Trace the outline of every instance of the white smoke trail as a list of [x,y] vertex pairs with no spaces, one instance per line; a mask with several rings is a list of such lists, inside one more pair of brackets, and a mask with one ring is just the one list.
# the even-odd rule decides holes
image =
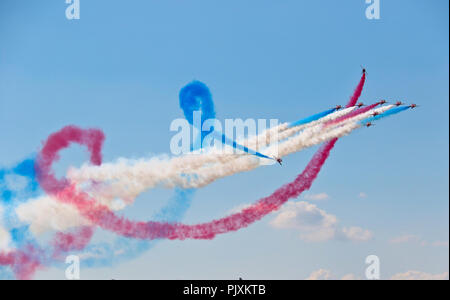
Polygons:
[[279,141],[281,141],[288,138],[297,133],[301,131],[327,122],[333,120],[337,119],[351,112],[355,109],[356,109],[356,106],[352,106],[354,107],[345,108],[341,110],[336,111],[318,120],[313,121],[309,123],[294,127],[288,128],[287,128],[283,131],[278,133],[278,137]]
[[241,144],[245,144],[248,148],[257,150],[262,149],[261,144],[265,147],[269,145],[269,141],[274,141],[274,137],[277,142],[281,141],[288,138],[293,135],[303,130],[341,117],[349,113],[354,110],[356,106],[351,107],[336,111],[317,120],[301,125],[293,127],[289,127],[289,123],[286,122],[275,127],[267,130],[258,136],[252,137],[247,140],[238,140],[237,142]]
[[[101,200],[103,204],[109,205],[114,210],[121,210],[124,206],[114,206],[112,200],[119,198],[124,199],[125,205],[131,203],[139,194],[156,185],[150,174],[158,174],[158,169],[154,172],[148,169],[151,164],[161,167],[161,163],[168,167],[171,161],[176,161],[175,167],[183,167],[183,162],[178,160],[179,158],[161,161],[161,158],[154,158],[149,161],[138,160],[135,165],[130,166],[128,161],[123,161],[119,164],[110,164],[103,171],[105,178],[117,180],[106,184],[96,184],[90,187],[89,192],[97,199]],[[260,166],[262,160],[252,155],[225,156],[216,154],[212,153],[195,155],[183,158],[189,161],[190,165],[202,165],[193,171],[183,168],[184,174],[175,172],[171,173],[167,170],[161,170],[165,176],[159,178],[158,184],[168,187],[175,187],[192,188],[204,186],[220,178],[241,172],[248,171]],[[50,230],[65,230],[89,223],[80,215],[76,209],[48,196],[43,196],[21,204],[17,209],[17,214],[20,220],[30,224],[30,230],[35,234],[40,234]],[[281,157],[337,137],[341,137],[362,126],[359,122],[371,116],[376,112],[380,114],[394,106],[388,105],[367,112],[330,127],[324,128],[321,123],[305,129],[295,136],[277,145],[273,145],[264,150],[269,154],[274,152],[273,147],[277,147]],[[117,173],[113,176],[108,175],[108,171],[117,171],[118,166],[123,175],[118,178]],[[203,165],[195,160],[201,158],[202,162],[210,160],[210,156],[215,157],[213,161]],[[224,158],[229,161],[223,162]],[[229,160],[229,156],[234,159]]]
[[[148,160],[131,161],[127,160],[120,160],[116,163],[107,163],[100,166],[85,166],[77,170],[71,169],[68,174],[70,179],[79,185],[91,180],[106,184],[96,184],[88,189],[92,192],[101,203],[108,205],[116,198],[120,198],[127,204],[132,203],[136,197],[144,191],[157,186],[162,186],[168,188],[178,187],[189,188],[198,188],[220,178],[241,172],[248,171],[265,164],[266,159],[262,159],[251,155],[233,155],[223,154],[223,149],[216,149],[212,148],[207,153],[199,154],[190,154],[170,159],[166,157],[155,157]],[[326,128],[322,128],[323,123],[333,119],[339,118],[354,109],[350,108],[335,113],[313,122],[316,125],[299,126],[304,130],[295,136],[266,148],[264,152],[270,156],[284,156],[318,144],[335,137],[340,137],[355,129],[351,126],[343,127],[343,125],[368,117],[372,111],[352,118],[342,124],[340,123]],[[264,137],[264,133],[252,139],[252,143]],[[286,125],[282,124],[275,129],[279,131]],[[270,133],[276,134],[276,130],[268,129]],[[298,131],[298,127],[293,129]]]
[[[153,178],[157,182],[175,170],[179,173],[186,171],[193,171],[206,165],[212,163],[227,163],[240,155],[230,153],[216,149],[211,149],[207,152],[198,151],[178,157],[170,158],[166,155],[147,159],[133,160],[120,158],[116,163],[104,163],[100,166],[83,165],[80,169],[69,169],[68,174],[68,178],[72,181],[78,184],[92,180],[103,182],[119,179],[136,174]],[[309,128],[340,117],[352,111],[355,107],[351,107],[333,113],[313,122],[292,128],[287,128],[288,122],[269,129],[257,136],[251,138],[241,143],[253,147],[263,144],[266,145],[265,141],[277,142],[285,139],[304,129]]]
[[19,219],[23,222],[29,223],[30,225],[29,230],[36,236],[52,230],[61,231],[65,231],[71,228],[86,225],[90,225],[86,219],[80,215],[77,209],[72,205],[63,203],[52,197],[45,195],[28,201],[20,205],[16,209],[16,213]]

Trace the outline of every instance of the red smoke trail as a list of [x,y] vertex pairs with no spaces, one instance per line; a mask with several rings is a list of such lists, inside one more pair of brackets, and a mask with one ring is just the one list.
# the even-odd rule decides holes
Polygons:
[[348,108],[356,105],[357,102],[362,92],[365,82],[366,76],[364,71],[363,73],[359,83],[354,91],[353,95],[352,96],[346,106]]
[[[43,249],[39,249],[32,245],[28,245],[22,250],[17,250],[6,253],[0,253],[0,266],[10,266],[18,280],[28,280],[32,278],[36,271],[44,266],[41,262],[43,258],[47,257]],[[83,227],[78,229],[73,233],[65,233],[59,232],[55,234],[53,241],[53,253],[51,256],[52,259],[58,259],[63,253],[71,251],[84,249],[91,240],[93,233],[93,229],[90,227]]]
[[290,199],[298,197],[304,191],[310,188],[313,182],[317,176],[335,144],[338,139],[333,139],[322,146],[315,154],[305,169],[294,181],[287,184],[278,189],[271,195],[261,199],[255,204],[245,209],[240,212],[224,218],[207,223],[195,225],[190,225],[176,224],[169,236],[170,239],[183,239],[188,238],[199,239],[212,238],[217,234],[233,231],[246,227],[270,213],[278,209],[286,202]]
[[363,113],[367,112],[381,104],[381,102],[378,102],[371,105],[358,109],[355,110],[345,115],[334,120],[329,121],[324,124],[325,127],[333,125],[344,121]]
[[[69,147],[70,143],[73,142],[86,146],[90,154],[90,162],[95,165],[101,165],[102,159],[101,149],[105,138],[104,134],[101,130],[93,129],[84,130],[74,126],[66,126],[57,133],[50,135],[42,151],[48,155],[40,156],[39,162],[36,166],[36,171],[38,180],[44,172],[48,180],[40,181],[42,188],[49,193],[54,193],[70,185],[65,178],[57,180],[52,173],[51,168],[52,164],[59,159],[58,153],[63,149]],[[55,234],[53,241],[54,252],[53,256],[55,257],[64,252],[76,250],[82,250],[91,240],[93,233],[93,228],[85,226],[78,229],[73,233],[66,233],[60,232]]]
[[42,255],[42,253],[31,245],[26,246],[24,250],[19,250],[11,252],[4,254],[0,253],[0,266],[10,266],[15,274],[16,278],[22,280],[26,280],[31,279],[33,275],[40,266],[41,265],[39,259]]
[[[52,175],[51,164],[59,159],[58,152],[63,149],[68,147],[71,142],[75,142],[86,146],[91,154],[90,160],[93,165],[100,165],[102,160],[101,151],[102,145],[105,137],[102,131],[93,129],[85,130],[80,129],[74,126],[67,126],[56,134],[51,135],[47,140],[52,142],[46,144],[43,151],[51,155],[42,156],[39,162],[39,167],[35,167],[38,177],[43,173]],[[26,246],[25,249],[12,251],[8,253],[0,253],[0,266],[10,266],[18,279],[31,279],[35,272],[41,265],[41,258],[46,256],[43,249],[38,249],[32,246]],[[93,228],[87,227],[82,227],[73,233],[56,233],[53,242],[53,258],[57,258],[62,253],[74,250],[81,250],[89,243],[93,233]],[[68,186],[68,182],[65,178],[59,181],[53,176],[46,176],[47,180],[40,182],[45,185],[44,190],[48,192],[56,192]]]
[[[155,239],[159,238],[180,239],[212,239],[218,234],[234,231],[246,227],[270,213],[278,209],[289,199],[297,197],[305,190],[309,189],[329,155],[336,142],[337,138],[330,141],[323,145],[313,157],[305,169],[294,181],[283,186],[277,190],[271,195],[260,200],[256,203],[238,213],[233,214],[224,218],[206,223],[193,225],[188,225],[177,223],[151,222],[135,222],[116,215],[105,206],[98,204],[85,193],[78,191],[74,185],[67,186],[67,181],[57,181],[51,171],[51,166],[59,151],[68,146],[70,142],[82,143],[86,142],[77,138],[64,129],[50,136],[38,158],[38,166],[43,162],[44,167],[40,169],[38,179],[46,191],[56,193],[57,198],[63,202],[75,205],[84,217],[103,228],[124,236],[142,239]],[[354,106],[360,95],[366,79],[364,73],[359,84],[346,107]],[[61,191],[52,187],[64,187]],[[89,148],[92,158],[94,150]],[[76,127],[76,132],[83,131]],[[94,135],[100,139],[100,135]]]
[[95,165],[100,165],[102,160],[101,150],[105,137],[101,130],[93,129],[84,130],[74,126],[66,126],[60,131],[49,136],[41,153],[45,153],[45,155],[41,155],[38,163],[36,166],[37,177],[39,178],[41,173],[47,174],[46,180],[40,182],[44,190],[49,193],[60,191],[68,185],[68,181],[64,178],[58,181],[52,174],[51,165],[60,158],[59,157],[58,152],[69,146],[71,142],[86,146],[90,154],[90,162]]

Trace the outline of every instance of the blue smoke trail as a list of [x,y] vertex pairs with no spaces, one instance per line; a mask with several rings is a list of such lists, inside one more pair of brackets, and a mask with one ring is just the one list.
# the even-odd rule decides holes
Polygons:
[[[19,198],[20,201],[25,201],[24,196],[37,191],[39,186],[36,177],[34,166],[34,155],[32,158],[26,159],[15,166],[11,168],[0,169],[0,203],[7,205],[13,202],[14,198]],[[16,182],[12,182],[14,178]]]
[[[179,96],[179,102],[186,119],[191,125],[195,126],[193,116],[194,111],[201,111],[201,121],[199,130],[201,131],[200,146],[203,142],[204,137],[213,132],[215,138],[228,145],[238,150],[244,151],[244,152],[255,155],[262,158],[273,159],[261,153],[239,144],[235,141],[227,137],[222,133],[215,131],[213,126],[209,131],[202,131],[201,129],[205,120],[214,119],[216,115],[212,98],[209,88],[203,83],[199,81],[193,81],[181,89]],[[190,148],[193,150],[194,146]]]
[[306,124],[324,117],[336,111],[336,108],[332,108],[332,109],[327,110],[308,117],[291,123],[288,126],[288,128],[296,127],[297,126]]
[[12,246],[19,248],[32,238],[32,236],[28,229],[28,225],[21,223],[15,212],[18,205],[32,197],[37,196],[39,191],[39,185],[36,178],[34,163],[35,162],[34,157],[32,158],[26,159],[18,164],[14,168],[0,170],[0,202],[2,205],[4,210],[3,215],[3,224],[9,232],[12,240]]
[[374,116],[368,118],[364,120],[359,122],[359,124],[364,125],[365,125],[370,122],[373,122],[380,119],[396,114],[406,110],[410,108],[409,106],[398,106],[400,107],[392,108],[381,114]]
[[[0,169],[0,203],[3,209],[2,224],[9,233],[11,238],[11,247],[20,248],[25,245],[37,245],[30,231],[28,225],[21,222],[15,212],[18,205],[24,202],[30,198],[38,196],[39,192],[39,185],[36,177],[34,165],[34,155],[11,168],[6,168]],[[0,279],[14,279],[13,274],[9,267],[0,267]]]
[[214,131],[214,133],[215,137],[224,143],[238,150],[254,155],[258,157],[269,159],[274,159],[271,157],[269,157],[261,153],[254,150],[250,149],[247,147],[239,144],[233,140],[222,134],[216,131]]
[[179,102],[180,106],[184,113],[185,118],[191,125],[195,126],[194,123],[193,116],[194,111],[201,111],[201,121],[199,129],[201,133],[200,146],[203,141],[204,137],[215,129],[212,127],[210,132],[205,132],[201,130],[204,122],[208,119],[214,119],[216,115],[212,98],[212,96],[207,86],[203,83],[199,81],[193,81],[185,86],[180,90],[179,97]]

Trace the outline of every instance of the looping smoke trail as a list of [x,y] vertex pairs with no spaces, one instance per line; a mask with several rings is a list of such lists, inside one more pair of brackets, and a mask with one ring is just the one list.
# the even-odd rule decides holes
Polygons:
[[179,102],[182,109],[185,117],[188,122],[192,125],[194,125],[193,114],[194,111],[201,111],[201,127],[204,121],[208,119],[214,119],[216,115],[212,98],[211,94],[208,87],[203,83],[199,81],[193,81],[181,89],[179,96]]
[[[73,233],[68,233],[60,232],[56,234],[52,243],[54,249],[46,252],[52,253],[53,258],[57,258],[60,254],[82,249],[88,244],[93,233],[92,227],[81,227]],[[93,249],[98,250],[102,248],[110,250],[113,255],[94,261],[99,261],[104,264],[112,264],[113,261],[117,261],[131,257],[148,249],[155,244],[141,241],[134,242],[120,237],[114,244],[112,248],[102,244],[92,245],[88,251]],[[95,163],[100,161],[99,157],[102,139],[101,133],[93,131],[88,131],[83,133],[75,128],[67,127],[64,131],[70,136],[72,136],[71,140],[87,146],[91,153],[91,162]],[[157,216],[157,218],[175,220],[182,216],[189,206],[193,194],[193,190],[175,190],[175,197]],[[27,160],[17,166],[12,172],[20,176],[26,170],[30,169],[34,176],[34,160]],[[19,256],[24,259],[30,257],[30,253],[16,251],[8,254],[9,258]],[[1,200],[10,202],[11,192],[7,190],[3,192]],[[49,184],[57,188],[66,184],[66,180],[61,180]],[[31,276],[32,270],[30,269],[27,277],[16,270],[16,276],[19,278],[25,278]],[[93,260],[85,259],[83,263],[86,265],[101,265],[98,263],[93,263]],[[0,176],[3,181],[5,173],[5,170],[0,170]],[[2,252],[2,262],[6,265],[5,257]],[[117,256],[117,249],[113,247],[120,247],[120,254]],[[63,148],[67,146],[64,141],[60,141]],[[22,236],[19,241],[25,242],[26,238]],[[206,116],[213,117],[213,114],[207,112]],[[42,258],[41,264],[46,260],[48,265],[48,259]],[[42,160],[42,169],[45,169],[45,164]],[[34,188],[37,188],[37,181],[34,181]],[[184,108],[185,113],[188,113],[189,108]],[[14,267],[15,260],[10,260]],[[202,111],[207,109],[200,107]],[[184,91],[189,90],[189,88],[185,88]],[[132,246],[127,244],[131,242]],[[57,140],[54,144],[58,144]],[[31,247],[27,246],[27,249]]]
[[[55,260],[61,260],[64,253],[84,250],[83,265],[89,267],[111,265],[129,258],[133,258],[151,248],[155,243],[150,243],[146,241],[132,240],[120,237],[111,245],[106,243],[100,244],[93,244],[86,248],[93,234],[93,227],[84,226],[71,233],[61,232],[56,233],[51,244],[52,249],[40,250],[41,254],[40,261],[33,259],[34,268],[29,268],[25,271],[18,270],[16,264],[20,262],[28,265],[25,260],[30,260],[34,255],[29,252],[40,248],[30,235],[21,234],[20,238],[15,234],[15,240],[22,243],[33,243],[34,247],[29,244],[25,247],[27,251],[14,251],[7,254],[1,253],[0,266],[9,265],[13,268],[17,278],[24,279],[30,279],[39,264],[53,265]],[[72,126],[63,129],[67,135],[71,137],[71,141],[86,145],[91,153],[91,162],[96,164],[101,162],[101,145],[104,138],[102,133],[91,130],[83,132]],[[174,221],[179,219],[189,207],[194,190],[180,190],[176,189],[174,198],[156,215],[157,219]],[[35,179],[35,169],[34,158],[24,161],[9,172],[18,175],[25,175],[30,178],[31,187],[27,187],[26,190],[37,191],[38,183]],[[1,196],[0,200],[10,204],[13,195],[11,191],[7,190],[2,191],[0,187]],[[66,179],[59,182],[48,183],[56,187],[65,185]],[[11,208],[8,213],[7,220],[13,222],[11,215],[15,209]],[[0,179],[4,180],[7,170],[0,170]],[[55,144],[61,143],[62,148],[68,146],[63,140],[55,141]],[[5,274],[4,270],[0,269],[2,278],[13,278]],[[184,108],[184,113],[188,112],[189,108]],[[46,169],[43,161],[41,169]],[[213,116],[210,112],[205,116]],[[94,257],[87,257],[92,253]]]
[[[188,122],[198,130],[200,137],[197,143],[191,147],[191,150],[197,150],[202,147],[204,138],[213,132],[215,138],[228,145],[236,149],[255,156],[268,159],[274,159],[259,152],[239,144],[235,141],[229,138],[222,133],[218,133],[213,127],[208,131],[203,131],[203,125],[206,120],[216,118],[216,113],[214,109],[214,104],[210,90],[205,84],[199,81],[193,81],[181,89],[179,97],[180,101],[180,105]],[[201,111],[201,117],[200,124],[194,124],[194,111]]]
[[[10,266],[18,279],[30,279],[37,269],[42,266],[42,261],[47,260],[48,255],[47,251],[33,244],[26,244],[22,250],[16,250],[6,253],[0,253],[0,266]],[[91,163],[96,164],[101,164],[101,147],[105,137],[101,131],[92,129],[83,131],[73,126],[68,126],[61,131],[66,135],[66,139],[53,138],[52,146],[57,149],[66,148],[70,142],[76,142],[86,146],[91,154]],[[92,237],[93,232],[92,228],[85,227],[78,230],[74,233],[57,233],[53,243],[54,249],[54,254],[56,255],[64,251],[74,250],[78,250],[85,247]],[[40,168],[36,170],[36,174],[39,178],[39,172],[51,172],[50,168],[52,163],[59,158],[56,152],[53,157],[45,157],[50,161],[40,160]],[[47,181],[46,189],[55,191],[67,185],[67,181],[64,179],[57,181],[55,177],[53,181]]]
[[[83,265],[91,267],[109,265],[135,256],[151,248],[156,243],[150,243],[145,241],[133,240],[119,237],[112,245],[106,243],[100,244],[94,244],[85,248],[89,242],[93,234],[92,227],[85,226],[77,229],[73,233],[57,232],[52,243],[53,248],[51,256],[55,259],[61,258],[62,254],[69,252],[84,250],[83,255]],[[72,125],[63,129],[62,133],[67,137],[66,141],[55,139],[54,146],[68,147],[70,142],[74,142],[86,145],[91,154],[91,163],[97,164],[100,160],[101,155],[100,150],[104,138],[101,132],[93,130],[82,131]],[[193,195],[193,190],[177,190],[175,192],[175,196],[156,216],[156,218],[175,221],[179,219],[185,212],[189,206]],[[68,181],[64,179],[59,181],[55,181],[48,183],[55,187],[63,187]],[[211,117],[214,113],[208,112],[208,108],[200,107],[200,111],[206,111],[206,116]],[[45,161],[42,159],[40,171],[45,170]],[[188,86],[183,89],[184,92],[191,91],[191,97],[194,93]],[[183,110],[188,116],[190,107],[185,106]],[[182,99],[180,96],[180,102],[183,103]],[[212,107],[212,102],[208,107]],[[89,257],[90,253],[94,256]]]
[[[36,171],[38,180],[42,173],[46,174],[51,173],[51,165],[59,159],[58,152],[62,149],[67,148],[72,143],[77,143],[86,146],[90,154],[90,160],[93,165],[101,165],[101,150],[105,137],[102,131],[98,129],[93,129],[83,130],[75,126],[67,126],[57,133],[50,135],[42,151],[52,155],[38,156],[37,160],[39,167],[36,166]],[[69,184],[68,180],[64,178],[58,181],[54,176],[50,176],[45,182],[40,181],[41,188],[50,193],[61,190]],[[46,186],[42,186],[43,182]]]

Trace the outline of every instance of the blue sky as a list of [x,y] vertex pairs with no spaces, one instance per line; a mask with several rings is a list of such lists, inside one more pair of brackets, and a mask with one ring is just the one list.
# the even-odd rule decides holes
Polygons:
[[[336,217],[341,226],[357,226],[372,231],[373,238],[364,242],[334,240],[311,242],[300,239],[298,230],[276,228],[270,224],[277,214],[271,215],[250,227],[209,241],[164,241],[140,257],[112,268],[82,270],[82,278],[131,278],[172,279],[205,278],[302,279],[319,269],[329,270],[338,278],[350,273],[363,278],[366,255],[375,254],[380,257],[382,278],[413,270],[435,274],[448,273],[449,199],[448,84],[449,76],[448,1],[381,0],[381,20],[365,19],[365,1],[278,1],[270,0],[106,1],[81,1],[81,19],[70,21],[65,18],[65,0],[25,1],[2,0],[0,6],[0,166],[10,166],[36,152],[49,134],[68,124],[102,128],[107,137],[104,149],[104,161],[111,161],[119,157],[139,157],[170,152],[170,121],[183,116],[178,104],[178,93],[183,86],[194,79],[200,80],[208,85],[213,95],[218,118],[277,118],[281,121],[292,121],[346,102],[360,78],[360,65],[367,67],[368,75],[361,101],[370,103],[382,98],[420,104],[420,108],[381,121],[373,128],[356,131],[338,142],[330,158],[308,194],[326,193],[330,198],[321,201],[299,198]],[[310,149],[285,158],[283,167],[266,167],[220,180],[198,191],[184,221],[192,223],[219,217],[234,207],[257,200],[294,178],[306,165],[315,149]],[[142,195],[126,215],[146,220],[172,195],[172,191],[156,190]],[[85,160],[85,153],[75,146],[64,153],[63,163],[78,165]],[[64,272],[58,268],[38,272],[37,278],[64,278]],[[401,236],[408,242],[391,243]],[[435,241],[444,242],[445,246],[432,246]]]

